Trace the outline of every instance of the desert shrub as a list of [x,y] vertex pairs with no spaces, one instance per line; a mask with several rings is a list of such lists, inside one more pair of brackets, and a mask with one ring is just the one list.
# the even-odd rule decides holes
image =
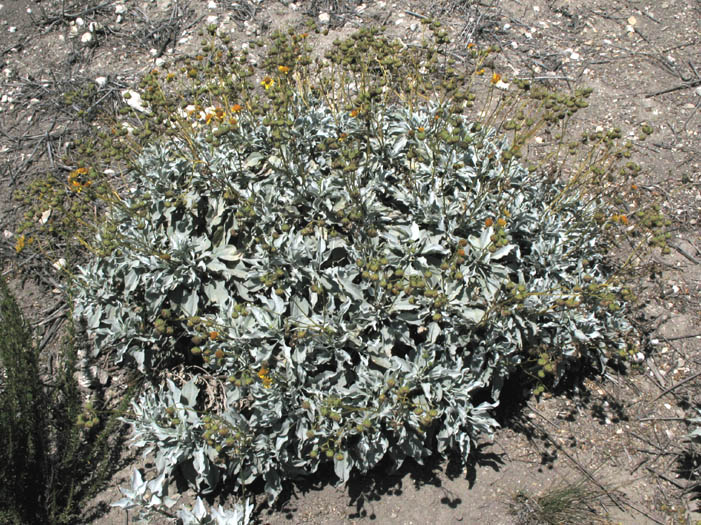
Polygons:
[[601,368],[612,350],[622,347],[624,301],[605,264],[606,237],[601,216],[611,212],[582,186],[522,165],[513,155],[510,143],[490,128],[431,104],[415,107],[372,105],[363,114],[334,109],[307,92],[289,97],[278,114],[263,117],[238,109],[234,125],[213,114],[209,128],[146,147],[127,181],[132,188],[113,208],[97,239],[102,255],[85,265],[75,281],[75,316],[85,319],[97,351],[150,376],[153,385],[133,405],[134,442],[155,452],[158,475],[178,473],[201,493],[211,493],[224,483],[239,490],[261,479],[271,501],[280,493],[283,480],[316,471],[322,463],[333,464],[336,475],[345,482],[352,472],[366,472],[387,456],[398,466],[408,457],[420,462],[429,455],[455,452],[465,461],[476,438],[497,426],[489,411],[497,405],[504,381],[517,372],[530,374],[534,381],[555,384],[583,363]]

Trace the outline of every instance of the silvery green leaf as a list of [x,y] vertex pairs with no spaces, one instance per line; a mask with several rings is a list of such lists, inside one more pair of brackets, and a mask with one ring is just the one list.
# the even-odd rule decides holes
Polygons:
[[197,397],[199,393],[199,388],[195,384],[195,379],[189,381],[183,385],[181,392],[181,398],[184,398],[186,401],[188,406],[193,407],[197,404],[196,403]]
[[513,250],[515,246],[511,244],[498,248],[493,254],[492,252],[490,259],[493,260],[498,260],[507,255]]
[[204,519],[207,514],[207,511],[200,497],[198,496],[194,505],[192,511],[196,519],[200,521]]
[[348,480],[352,469],[352,466],[349,460],[349,456],[347,453],[343,455],[343,459],[340,460],[334,457],[334,471],[340,482],[345,484]]
[[265,156],[260,152],[254,152],[249,155],[244,163],[244,165],[247,169],[254,168],[260,165],[265,158]]
[[185,297],[185,302],[181,303],[181,307],[183,311],[187,316],[191,317],[196,315],[198,309],[199,299],[198,294],[196,290],[191,290]]

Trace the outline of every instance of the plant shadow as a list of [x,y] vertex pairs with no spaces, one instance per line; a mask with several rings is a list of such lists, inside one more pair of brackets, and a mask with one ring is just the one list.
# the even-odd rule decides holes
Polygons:
[[[425,459],[422,465],[411,459],[406,459],[400,467],[396,468],[391,458],[386,457],[369,473],[352,475],[345,488],[349,510],[348,519],[378,519],[372,509],[373,504],[388,496],[401,496],[408,485],[412,485],[417,489],[426,486],[439,487],[444,493],[440,500],[442,504],[454,509],[462,503],[462,499],[444,486],[443,479],[453,480],[465,476],[470,489],[476,484],[478,468],[490,468],[498,473],[504,463],[502,455],[486,450],[488,443],[476,445],[471,453],[468,463],[463,467],[458,457],[454,455],[444,458],[436,456]],[[281,512],[291,521],[298,510],[294,500],[314,492],[320,492],[337,481],[331,465],[321,468],[313,477],[300,479],[288,483],[276,507],[266,512]]]

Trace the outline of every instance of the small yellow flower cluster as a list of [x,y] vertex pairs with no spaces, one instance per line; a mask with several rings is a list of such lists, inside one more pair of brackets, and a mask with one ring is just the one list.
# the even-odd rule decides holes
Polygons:
[[266,76],[261,82],[260,84],[267,90],[273,87],[274,83],[275,83],[274,79],[268,76]]
[[19,236],[15,245],[15,249],[17,253],[21,253],[24,248],[26,244],[26,240],[25,235],[20,235],[22,236]]
[[82,181],[83,176],[87,175],[89,172],[88,168],[83,167],[73,170],[68,176],[67,181],[71,190],[80,193],[84,188],[88,187],[93,183],[90,180]]
[[614,214],[611,218],[613,222],[619,223],[625,225],[629,224],[628,223],[628,219],[626,215],[622,215]]
[[272,380],[269,375],[269,370],[267,367],[263,366],[259,371],[257,375],[261,380],[263,384],[264,388],[270,388],[272,384]]

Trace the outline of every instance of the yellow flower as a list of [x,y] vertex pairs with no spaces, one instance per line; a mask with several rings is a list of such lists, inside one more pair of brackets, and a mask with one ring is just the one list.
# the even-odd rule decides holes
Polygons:
[[26,239],[24,235],[20,235],[22,236],[19,236],[15,245],[15,249],[17,253],[20,253],[24,248],[26,243]]
[[281,65],[279,66],[278,67],[278,71],[284,74],[287,74],[290,70],[289,66]]
[[507,222],[504,218],[500,218],[497,220],[497,224],[502,228],[506,226]]
[[360,112],[356,109],[353,110],[348,114],[352,117],[357,117],[359,113]]
[[206,124],[210,124],[211,120],[215,118],[215,114],[211,113],[207,113],[205,116],[205,118]]
[[493,73],[491,80],[492,85],[493,84],[497,84],[502,78],[501,75],[497,73]]
[[271,384],[272,384],[272,380],[269,376],[269,369],[264,366],[259,370],[259,371],[257,375],[261,380],[263,384],[264,388],[270,388]]
[[485,73],[485,69],[483,68],[479,69],[481,70],[476,71],[476,74],[479,75],[483,75]]
[[260,84],[267,90],[271,88],[274,84],[274,79],[268,76],[262,80]]
[[68,176],[67,181],[70,186],[72,190],[79,192],[85,187],[91,186],[92,181],[80,182],[80,177],[89,173],[89,169],[83,167],[73,170]]

